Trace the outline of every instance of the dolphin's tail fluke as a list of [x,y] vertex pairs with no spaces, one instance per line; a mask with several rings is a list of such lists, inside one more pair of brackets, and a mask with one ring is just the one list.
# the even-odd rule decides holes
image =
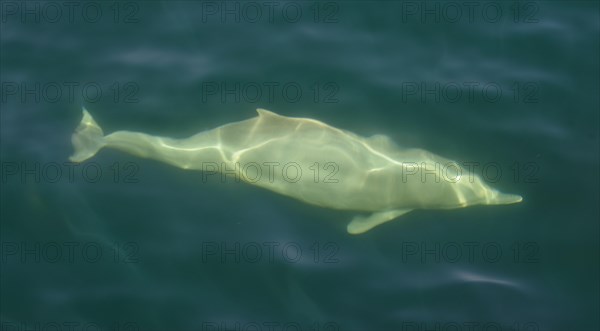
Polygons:
[[71,161],[76,162],[81,162],[95,155],[106,143],[104,139],[104,134],[102,130],[94,120],[87,110],[83,107],[83,117],[79,125],[72,136],[72,142],[75,152],[70,158]]

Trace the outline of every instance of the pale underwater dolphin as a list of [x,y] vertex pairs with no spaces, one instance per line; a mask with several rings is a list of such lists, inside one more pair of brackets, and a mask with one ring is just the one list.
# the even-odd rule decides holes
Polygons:
[[[247,120],[232,123],[182,139],[174,139],[127,131],[118,131],[106,136],[88,112],[83,108],[83,118],[72,137],[75,152],[70,159],[75,162],[81,162],[93,156],[103,147],[115,148],[140,157],[155,159],[185,169],[229,173],[237,169],[241,180],[320,207],[371,213],[367,216],[356,216],[347,226],[347,231],[352,234],[363,233],[382,223],[392,220],[414,209],[451,209],[480,204],[487,205],[511,204],[522,201],[522,196],[501,193],[485,184],[477,175],[459,176],[465,170],[456,163],[421,149],[400,148],[384,135],[377,135],[367,138],[333,127],[314,119],[285,117],[263,109],[257,109],[258,116]],[[448,169],[454,170],[456,176],[448,177]]]

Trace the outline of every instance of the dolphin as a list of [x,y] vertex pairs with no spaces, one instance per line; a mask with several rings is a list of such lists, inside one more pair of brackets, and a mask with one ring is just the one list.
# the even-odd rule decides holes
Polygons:
[[523,200],[519,195],[502,193],[490,187],[476,174],[465,176],[465,169],[457,163],[419,148],[401,148],[384,135],[376,135],[366,138],[310,118],[286,117],[264,109],[257,109],[258,115],[253,118],[228,124],[182,139],[175,139],[128,131],[117,131],[106,136],[87,110],[83,107],[83,118],[71,138],[75,153],[69,159],[74,162],[81,162],[93,156],[104,147],[117,149],[139,157],[155,159],[183,169],[200,170],[206,174],[220,174],[222,180],[232,175],[236,181],[243,181],[320,207],[361,212],[348,223],[347,230],[349,234],[359,234],[416,209],[450,209],[478,205],[496,205],[517,203]]

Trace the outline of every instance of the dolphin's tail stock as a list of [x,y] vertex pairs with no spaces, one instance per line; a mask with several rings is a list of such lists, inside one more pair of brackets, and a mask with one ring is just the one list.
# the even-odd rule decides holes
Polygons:
[[72,136],[72,142],[75,152],[70,158],[71,161],[76,162],[81,162],[95,155],[106,143],[104,140],[104,134],[102,130],[94,120],[87,110],[83,107],[83,117],[79,125]]

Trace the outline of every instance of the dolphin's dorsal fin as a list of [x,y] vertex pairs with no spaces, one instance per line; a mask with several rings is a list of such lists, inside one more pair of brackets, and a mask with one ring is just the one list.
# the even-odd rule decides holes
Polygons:
[[277,118],[284,117],[271,111],[265,109],[259,108],[256,109],[256,110],[259,116],[259,117],[272,118]]

